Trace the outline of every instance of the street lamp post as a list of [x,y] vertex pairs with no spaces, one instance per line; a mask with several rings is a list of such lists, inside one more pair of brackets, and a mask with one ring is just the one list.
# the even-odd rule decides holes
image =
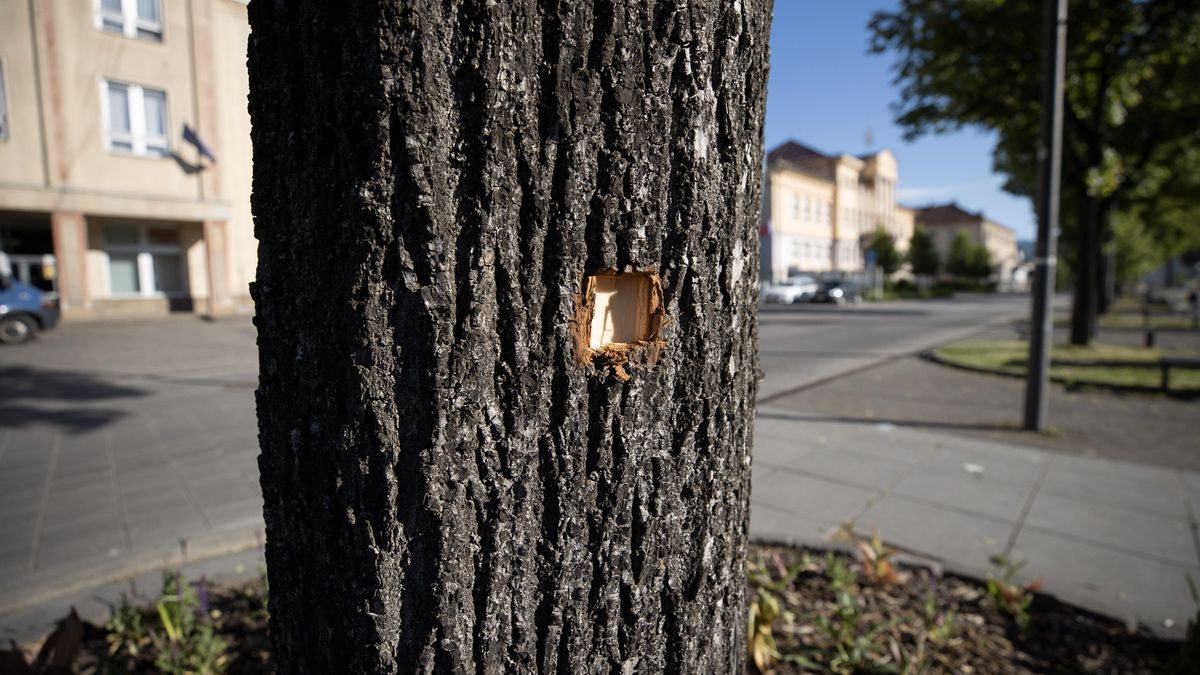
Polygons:
[[1053,333],[1051,306],[1055,280],[1058,221],[1059,215],[1061,155],[1064,98],[1063,93],[1067,23],[1067,0],[1045,0],[1043,65],[1044,69],[1041,94],[1042,112],[1042,127],[1038,150],[1039,168],[1038,229],[1036,245],[1032,311],[1024,416],[1024,425],[1027,430],[1042,431],[1046,425],[1047,409],[1046,386],[1050,360],[1050,345]]

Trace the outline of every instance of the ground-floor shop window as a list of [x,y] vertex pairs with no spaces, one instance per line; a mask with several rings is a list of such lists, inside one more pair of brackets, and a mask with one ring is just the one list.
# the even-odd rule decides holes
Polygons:
[[186,293],[185,268],[178,229],[164,226],[144,225],[104,225],[103,230],[103,243],[108,262],[109,289],[112,296],[132,296],[181,295]]

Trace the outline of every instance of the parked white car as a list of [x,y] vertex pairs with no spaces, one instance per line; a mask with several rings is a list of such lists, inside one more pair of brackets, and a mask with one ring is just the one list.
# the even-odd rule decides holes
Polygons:
[[775,284],[767,285],[763,291],[763,301],[769,303],[780,303],[791,304],[811,301],[820,286],[814,278],[807,276],[794,276]]

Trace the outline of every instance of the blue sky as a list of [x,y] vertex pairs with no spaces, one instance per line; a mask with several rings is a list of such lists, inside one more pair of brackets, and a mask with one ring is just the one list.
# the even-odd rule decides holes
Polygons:
[[[1002,176],[992,171],[993,135],[971,129],[949,135],[925,136],[909,144],[903,141],[900,129],[894,125],[890,105],[898,99],[898,91],[891,81],[892,55],[869,55],[867,23],[875,10],[893,8],[897,3],[891,0],[775,0],[765,137],[767,149],[793,138],[825,152],[857,154],[887,148],[896,155],[899,165],[899,195],[901,203],[912,206],[955,200],[969,210],[983,210],[989,218],[1015,229],[1021,240],[1034,237],[1034,216],[1030,201],[1002,192]],[[866,145],[868,131],[873,137],[873,146]]]

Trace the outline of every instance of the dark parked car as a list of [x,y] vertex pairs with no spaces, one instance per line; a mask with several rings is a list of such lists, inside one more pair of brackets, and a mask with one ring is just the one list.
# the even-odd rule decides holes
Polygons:
[[813,298],[813,302],[843,304],[848,302],[857,303],[861,301],[861,290],[854,282],[846,280],[829,280],[823,282]]

